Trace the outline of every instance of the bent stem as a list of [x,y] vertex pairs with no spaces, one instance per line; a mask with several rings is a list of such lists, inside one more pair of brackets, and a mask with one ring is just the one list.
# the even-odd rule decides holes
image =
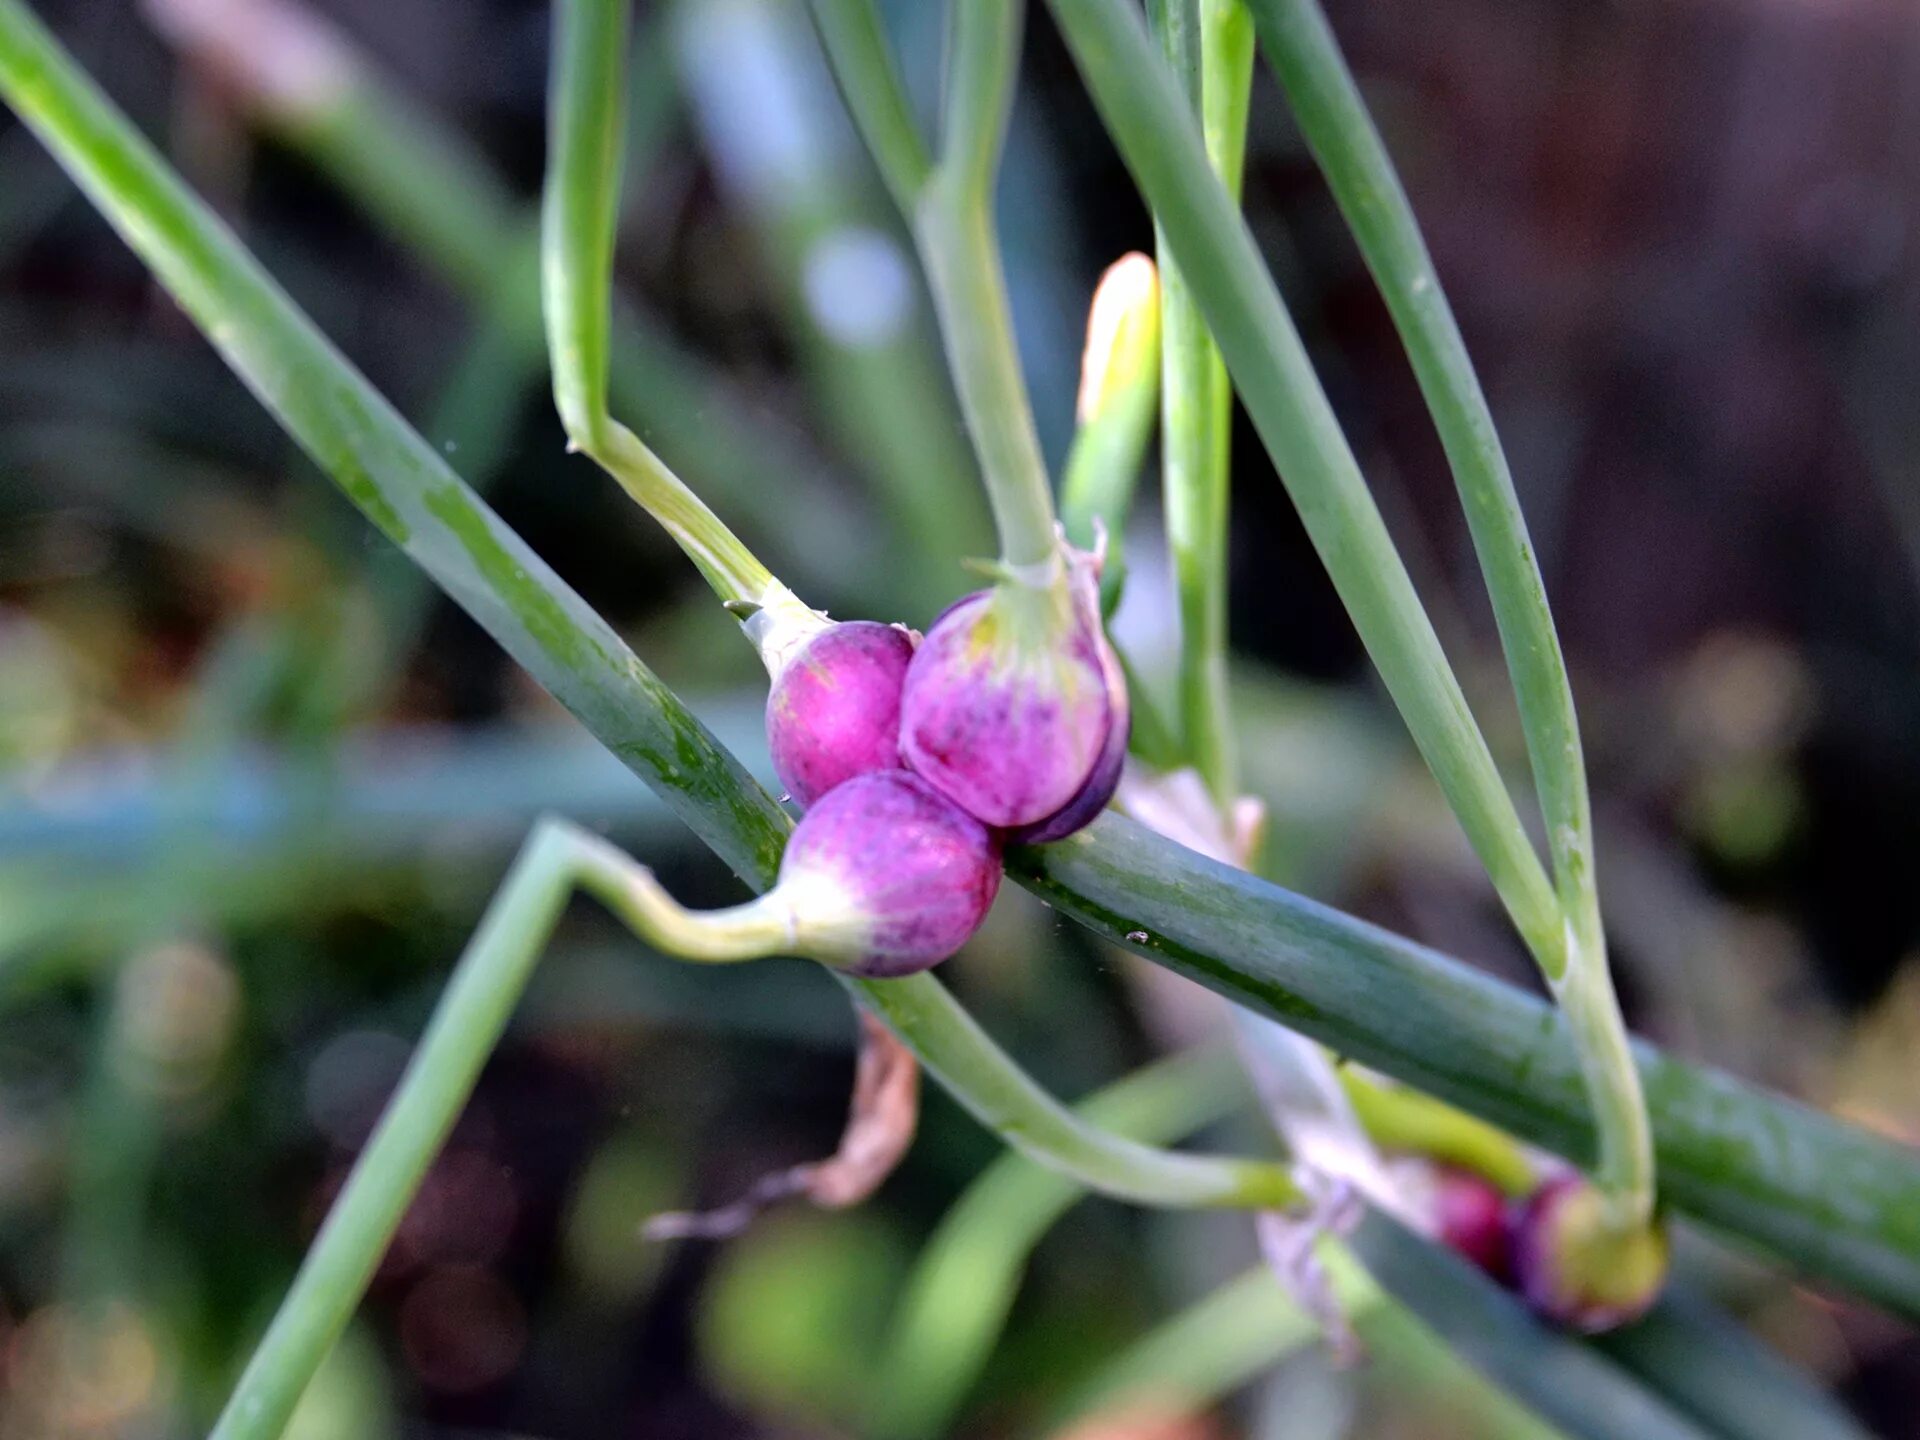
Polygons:
[[560,0],[554,11],[554,58],[549,120],[551,150],[543,199],[541,236],[543,296],[556,404],[572,445],[592,458],[671,534],[723,600],[762,603],[774,577],[691,490],[607,409],[613,264],[625,129],[623,72],[629,44],[627,0]]
[[993,214],[993,186],[1011,104],[1023,8],[1018,0],[970,0],[952,7],[942,144],[936,162],[928,163],[872,0],[814,0],[811,9],[842,94],[916,240],[967,426],[979,459],[1006,566],[1023,579],[1034,566],[1033,578],[1047,588],[1065,583],[1056,556],[1055,517],[1048,477],[1015,342]]
[[1609,976],[1594,869],[1591,803],[1570,681],[1535,553],[1489,406],[1403,187],[1318,0],[1251,0],[1264,52],[1390,310],[1447,454],[1485,581],[1513,684],[1562,908],[1570,923],[1564,975],[1548,975],[1579,1039],[1600,1124],[1601,1151],[1595,1177],[1615,1204],[1622,1225],[1644,1225],[1651,1214],[1656,1179],[1645,1111]]

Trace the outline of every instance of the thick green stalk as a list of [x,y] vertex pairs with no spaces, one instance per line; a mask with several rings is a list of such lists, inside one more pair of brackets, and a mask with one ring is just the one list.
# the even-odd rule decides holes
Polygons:
[[1121,0],[1051,0],[1051,8],[1111,134],[1151,206],[1260,435],[1375,665],[1526,943],[1549,975],[1564,969],[1565,934],[1559,904],[1307,355],[1250,236],[1210,165],[1188,108],[1138,18]]
[[556,405],[572,443],[602,465],[677,541],[723,600],[762,603],[774,582],[771,574],[705,505],[628,429],[610,416],[606,407],[610,367],[613,254],[617,229],[620,168],[625,135],[623,75],[629,47],[629,0],[564,0],[555,7],[553,80],[549,113],[550,156],[543,204],[542,279]]
[[[596,615],[474,495],[334,350],[75,67],[18,0],[0,0],[0,94],[27,121],[287,429],[364,512],[734,869],[758,887],[771,883],[789,824],[777,804]],[[1097,932],[1367,1063],[1562,1154],[1590,1155],[1593,1130],[1563,1018],[1534,998],[1414,943],[1187,852],[1113,815],[1064,843],[1010,856],[1015,877]],[[1677,1207],[1903,1311],[1920,1315],[1920,1162],[1911,1151],[1720,1074],[1636,1047],[1652,1108],[1665,1197]],[[883,995],[903,983],[886,981],[862,992]]]
[[[1116,943],[1322,1042],[1334,1051],[1425,1090],[1532,1143],[1585,1163],[1594,1153],[1595,1125],[1568,1016],[1533,996],[1398,936],[1171,844],[1117,815],[1107,815],[1065,842],[1009,854],[1010,872],[1062,912]],[[1920,1314],[1920,1155],[1706,1067],[1688,1065],[1638,1042],[1632,1050],[1649,1103],[1665,1202],[1909,1314]]]

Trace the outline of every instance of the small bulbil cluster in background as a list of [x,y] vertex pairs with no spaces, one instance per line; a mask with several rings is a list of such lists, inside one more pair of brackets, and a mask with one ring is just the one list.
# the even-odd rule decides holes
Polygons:
[[1435,1237],[1496,1280],[1519,1293],[1536,1315],[1581,1333],[1601,1333],[1643,1316],[1660,1294],[1668,1268],[1668,1249],[1664,1229],[1656,1222],[1621,1235],[1605,1223],[1604,1196],[1589,1178],[1567,1171],[1540,1181],[1525,1197],[1511,1198],[1487,1178],[1460,1168],[1439,1165],[1434,1171],[1431,1199]]
[[810,942],[806,952],[864,976],[899,976],[928,968],[953,954],[981,923],[998,889],[1002,843],[1049,843],[1088,824],[1112,798],[1125,756],[1130,714],[1123,672],[1101,626],[1097,558],[1061,544],[1064,578],[1043,586],[1012,579],[961,599],[940,616],[923,641],[903,627],[863,621],[835,623],[785,597],[746,621],[771,675],[766,731],[776,775],[803,813],[783,860],[778,887]]

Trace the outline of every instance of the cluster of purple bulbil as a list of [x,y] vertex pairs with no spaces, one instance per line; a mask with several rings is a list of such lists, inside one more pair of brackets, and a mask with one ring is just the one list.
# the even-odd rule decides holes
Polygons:
[[921,640],[903,627],[867,621],[826,624],[773,663],[766,725],[773,766],[790,799],[804,811],[782,860],[778,882],[804,907],[823,894],[862,917],[861,934],[839,967],[869,977],[896,977],[927,969],[954,954],[982,923],[999,887],[1003,846],[1061,840],[1090,822],[1113,796],[1125,754],[1129,715],[1124,677],[1101,625],[1092,557],[1068,554],[1070,600],[1052,606],[1053,621],[1024,631],[1008,623],[1002,586],[968,595],[943,612]]
[[1640,1317],[1658,1297],[1666,1266],[1665,1235],[1655,1226],[1628,1241],[1625,1248],[1602,1257],[1595,1255],[1593,1227],[1600,1195],[1592,1180],[1566,1171],[1544,1179],[1523,1197],[1513,1199],[1485,1177],[1464,1169],[1444,1165],[1435,1170],[1432,1198],[1436,1237],[1503,1285],[1515,1291],[1535,1313],[1559,1325],[1585,1333],[1603,1333]]

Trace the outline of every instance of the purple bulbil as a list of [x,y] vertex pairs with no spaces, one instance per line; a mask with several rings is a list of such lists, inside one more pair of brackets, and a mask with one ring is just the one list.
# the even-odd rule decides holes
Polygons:
[[804,809],[854,776],[901,766],[899,738],[902,688],[914,650],[911,634],[900,627],[868,621],[835,624],[812,637],[783,667],[772,685],[767,706],[767,734],[775,772],[791,797]]
[[901,715],[901,751],[909,767],[973,816],[1027,844],[1059,839],[1088,823],[1111,798],[1124,760],[1129,716],[1124,678],[1101,626],[1093,560],[1076,555],[1068,605],[1052,594],[1007,584],[966,597],[935,621],[908,670]]
[[900,976],[927,969],[954,954],[981,924],[998,890],[1001,874],[998,840],[982,824],[913,775],[899,769],[860,775],[828,791],[797,825],[782,859],[777,890],[790,896],[810,953],[853,973],[875,978]]
[[1435,1234],[1443,1243],[1495,1279],[1505,1282],[1511,1277],[1511,1227],[1507,1199],[1499,1188],[1476,1173],[1445,1165],[1435,1171],[1433,1195]]
[[1521,1209],[1513,1229],[1513,1267],[1516,1286],[1534,1312],[1568,1328],[1596,1334],[1636,1320],[1655,1302],[1663,1286],[1669,1262],[1665,1232],[1656,1221],[1628,1234],[1611,1234],[1603,1224],[1603,1196],[1583,1175],[1558,1176],[1539,1187]]

